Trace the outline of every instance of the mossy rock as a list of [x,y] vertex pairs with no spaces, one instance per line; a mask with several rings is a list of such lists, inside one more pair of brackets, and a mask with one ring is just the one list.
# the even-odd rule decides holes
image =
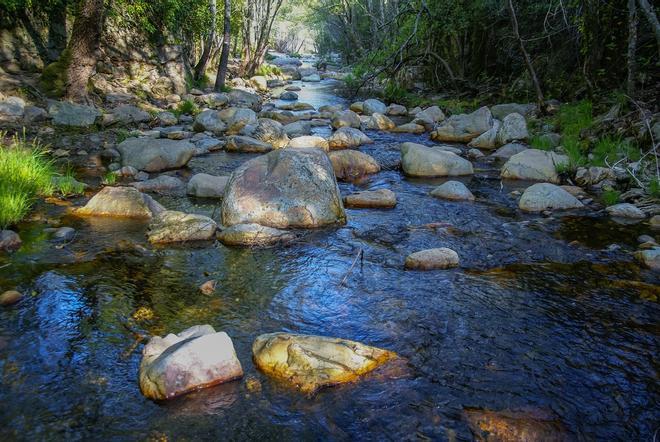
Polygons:
[[39,81],[39,85],[45,95],[51,98],[61,98],[64,94],[66,90],[67,77],[66,74],[70,60],[69,51],[64,51],[58,60],[46,66],[43,71]]

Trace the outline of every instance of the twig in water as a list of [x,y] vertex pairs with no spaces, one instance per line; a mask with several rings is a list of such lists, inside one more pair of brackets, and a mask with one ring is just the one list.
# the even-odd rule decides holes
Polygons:
[[348,277],[351,273],[358,260],[358,259],[362,258],[362,260],[361,269],[363,266],[363,255],[364,253],[362,248],[360,248],[352,263],[352,264],[342,280],[339,285],[339,286],[343,286],[345,283]]

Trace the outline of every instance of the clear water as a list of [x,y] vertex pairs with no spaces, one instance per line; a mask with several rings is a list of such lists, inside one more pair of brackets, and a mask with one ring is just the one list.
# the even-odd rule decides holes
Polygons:
[[[636,265],[631,256],[638,234],[651,233],[644,224],[622,227],[591,212],[543,217],[520,214],[509,192],[527,183],[499,183],[495,163],[476,162],[477,175],[464,179],[478,199],[475,203],[446,202],[427,195],[441,180],[409,180],[396,169],[399,141],[429,142],[424,136],[368,132],[377,142],[361,149],[385,164],[384,171],[359,183],[340,183],[341,193],[384,187],[397,192],[398,206],[391,210],[348,210],[347,226],[310,232],[290,246],[258,250],[228,248],[218,243],[154,249],[145,240],[143,222],[108,220],[81,220],[65,216],[66,207],[41,205],[35,220],[20,227],[26,246],[14,256],[0,256],[0,291],[16,287],[28,296],[16,306],[0,310],[0,440],[195,440],[354,440],[473,439],[462,412],[467,406],[495,410],[540,409],[555,414],[575,440],[652,440],[658,425],[658,277]],[[258,334],[281,330],[342,337],[393,350],[407,359],[407,375],[394,377],[372,374],[357,383],[326,389],[311,399],[256,372],[251,360],[251,343]],[[135,346],[135,333],[164,334],[205,322],[231,335],[247,376],[260,380],[262,391],[249,391],[244,380],[200,391],[163,404],[143,399],[136,380],[142,345]],[[402,265],[407,253],[441,245],[455,249],[461,257],[460,269],[434,272],[405,272]],[[226,174],[251,155],[219,153],[193,159],[190,171]],[[165,207],[220,216],[214,201],[155,196]],[[300,99],[316,105],[340,103],[331,81],[305,87]],[[63,248],[48,241],[43,231],[48,222],[76,227],[77,238]],[[210,278],[220,281],[215,295],[202,295],[196,288]],[[365,255],[340,286],[359,250]]]

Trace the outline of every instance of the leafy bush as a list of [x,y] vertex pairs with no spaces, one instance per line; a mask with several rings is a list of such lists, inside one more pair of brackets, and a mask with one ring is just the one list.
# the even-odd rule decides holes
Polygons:
[[601,196],[601,200],[604,205],[606,206],[610,206],[616,204],[619,200],[621,192],[614,190],[606,190]]
[[260,76],[281,75],[282,73],[279,67],[265,63],[264,63],[255,70],[255,76]]
[[191,100],[185,100],[180,102],[176,108],[173,113],[178,117],[184,114],[192,115],[196,115],[199,111],[198,106]]
[[585,155],[581,144],[576,139],[570,138],[569,139],[565,139],[562,145],[567,156],[569,160],[568,169],[571,171],[575,171],[578,167],[583,166],[587,164],[587,159]]
[[102,179],[102,184],[107,185],[112,185],[116,183],[117,179],[117,175],[114,171],[109,171],[104,174],[104,175]]
[[[52,180],[54,169],[52,161],[48,159],[42,146],[36,142],[29,142],[24,138],[15,136],[6,143],[0,144],[0,227],[4,228],[18,222],[26,216],[32,206],[36,197],[51,195],[54,191]],[[0,134],[0,138],[4,138],[4,134]]]
[[578,139],[582,130],[590,128],[593,122],[592,109],[592,102],[584,100],[579,102],[561,105],[559,113],[559,123],[563,137],[566,138],[573,138]]
[[657,178],[653,178],[648,184],[648,192],[651,196],[656,198],[660,198],[660,182]]
[[407,102],[408,98],[408,94],[406,90],[399,84],[395,81],[388,81],[383,91],[383,98],[387,101],[395,103],[402,103]]

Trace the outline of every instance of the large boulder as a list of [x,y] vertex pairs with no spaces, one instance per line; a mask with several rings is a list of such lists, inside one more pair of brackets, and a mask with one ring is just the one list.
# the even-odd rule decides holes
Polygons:
[[410,254],[405,261],[405,268],[412,270],[429,270],[446,269],[459,266],[459,259],[458,255],[454,250],[447,248],[435,248],[420,251]]
[[562,422],[555,417],[553,413],[540,409],[527,408],[519,411],[511,410],[494,411],[478,408],[467,408],[464,412],[465,417],[476,441],[523,442],[543,441],[548,442],[567,442],[573,439],[570,432],[566,429]]
[[491,107],[491,112],[494,118],[500,120],[504,120],[505,117],[511,114],[516,113],[521,115],[525,117],[530,117],[536,112],[537,108],[535,104],[530,104],[507,103],[496,105]]
[[230,246],[256,246],[263,247],[283,242],[287,242],[295,239],[295,235],[285,230],[277,229],[253,223],[247,224],[236,224],[221,231],[218,235],[218,239],[224,244]]
[[243,371],[229,336],[223,332],[217,332],[209,325],[191,327],[176,335],[170,334],[163,338],[156,336],[150,339],[143,349],[139,372],[139,382],[142,393],[148,398],[155,400],[169,399],[198,389],[238,379],[243,376]]
[[328,153],[337,179],[344,180],[354,180],[369,174],[380,172],[380,166],[376,160],[368,154],[355,150],[343,150]]
[[327,152],[329,149],[329,144],[327,140],[322,137],[313,135],[311,136],[303,136],[294,138],[290,140],[287,147],[294,148],[316,148],[321,149]]
[[606,212],[611,216],[617,218],[642,219],[646,219],[646,214],[639,208],[632,204],[628,203],[621,203],[606,207]]
[[222,206],[222,223],[226,226],[244,223],[254,223],[277,228],[288,228],[292,227],[313,228],[333,224],[344,223],[346,218],[332,165],[327,155],[320,149],[280,149],[245,162],[234,171],[227,186]]
[[187,194],[193,196],[204,198],[222,198],[229,179],[229,176],[216,176],[203,173],[198,173],[190,179],[187,185]]
[[436,123],[444,121],[446,117],[442,110],[437,106],[431,106],[417,113],[416,113],[415,117],[412,122],[424,126],[428,130],[432,129]]
[[215,92],[204,95],[201,97],[204,102],[209,108],[213,109],[217,109],[222,107],[226,105],[229,101],[229,96],[225,93],[219,93]]
[[265,118],[259,118],[256,124],[247,125],[242,132],[244,135],[248,135],[261,141],[270,144],[273,148],[277,149],[285,147],[289,142],[289,138],[285,132],[282,124],[274,120]]
[[351,110],[346,110],[338,112],[333,116],[331,125],[334,129],[338,129],[344,127],[352,127],[358,129],[361,127],[361,120],[358,114],[357,114]]
[[311,123],[307,121],[298,121],[284,125],[284,131],[290,138],[295,137],[303,136],[307,136],[311,134]]
[[156,172],[184,167],[192,157],[195,151],[195,146],[190,142],[183,140],[155,139],[149,138],[130,138],[125,140],[117,146],[117,150],[120,152],[123,166],[131,166],[139,170],[150,172]]
[[510,143],[498,148],[493,154],[492,152],[491,157],[503,160],[507,160],[514,155],[515,155],[528,149],[528,146],[518,143]]
[[320,388],[353,381],[389,361],[398,358],[395,353],[356,342],[338,338],[281,333],[259,335],[253,344],[253,359],[257,368],[266,374],[298,388],[303,392],[312,394]]
[[116,108],[112,111],[113,118],[115,122],[126,125],[147,122],[151,120],[151,115],[147,112],[135,106],[131,105],[123,105]]
[[475,197],[463,183],[458,181],[447,181],[431,191],[431,195],[439,198],[457,201],[474,201]]
[[522,141],[527,140],[528,136],[529,136],[525,119],[523,116],[517,113],[511,113],[505,117],[497,135],[497,141],[500,146],[514,141]]
[[401,163],[404,173],[410,176],[425,177],[457,176],[474,174],[472,164],[468,161],[451,152],[408,142],[401,145]]
[[352,127],[342,127],[336,131],[329,137],[328,142],[330,149],[344,149],[357,147],[364,144],[369,144],[373,143],[373,140],[359,130]]
[[253,153],[264,153],[269,152],[274,148],[269,144],[251,137],[235,135],[226,138],[225,150],[230,152]]
[[195,214],[188,214],[176,211],[166,210],[155,216],[149,226],[149,230],[147,234],[149,241],[153,243],[170,243],[209,240],[213,238],[217,229],[216,223],[210,218],[206,216]]
[[390,104],[387,108],[387,109],[385,114],[389,116],[404,116],[408,114],[408,111],[406,107],[402,105],[396,104]]
[[498,120],[493,120],[493,126],[487,131],[483,133],[469,142],[468,145],[470,147],[482,149],[495,149],[497,146],[497,139],[501,126],[501,122]]
[[561,210],[582,208],[583,204],[566,190],[556,185],[549,183],[537,183],[527,188],[524,192],[519,201],[519,208],[524,211],[531,212],[539,212],[547,210]]
[[99,110],[93,107],[89,106],[57,101],[58,102],[51,102],[48,108],[48,113],[52,118],[53,124],[57,125],[84,128],[93,125],[102,114]]
[[377,130],[388,131],[393,129],[397,126],[393,121],[386,116],[382,114],[378,113],[373,113],[371,116],[367,117],[363,120],[363,125],[365,129]]
[[226,124],[226,134],[231,135],[238,134],[247,125],[253,124],[257,123],[257,115],[253,110],[245,108],[240,108],[232,107],[219,112],[219,116]]
[[250,78],[250,82],[253,84],[256,89],[263,92],[268,91],[268,83],[266,77],[262,76],[252,76],[254,77]]
[[226,129],[226,124],[222,119],[219,112],[214,110],[204,110],[196,116],[195,121],[193,125],[193,129],[198,132],[209,131],[217,135],[223,133]]
[[395,193],[388,189],[379,189],[371,191],[362,191],[351,194],[344,197],[344,203],[346,207],[355,208],[391,208],[395,207],[397,202]]
[[431,138],[436,141],[453,142],[462,142],[466,143],[477,137],[490,129],[493,125],[493,120],[490,111],[487,107],[483,107],[470,114],[465,114],[453,115],[438,126],[431,134]]
[[375,99],[366,99],[362,104],[362,114],[369,116],[375,113],[381,114],[385,114],[387,111],[387,107],[384,103],[379,100]]
[[256,94],[240,89],[232,89],[228,94],[228,101],[231,106],[249,108],[258,113],[261,109],[261,101],[260,97]]
[[162,206],[149,196],[140,192],[136,189],[132,187],[105,187],[91,198],[85,206],[75,210],[74,213],[79,216],[100,216],[126,218],[149,219],[166,210]]
[[540,181],[555,183],[559,183],[559,176],[557,172],[557,166],[563,166],[568,165],[568,157],[551,152],[548,152],[535,149],[526,149],[521,152],[510,157],[508,161],[502,167],[501,174],[501,178]]

